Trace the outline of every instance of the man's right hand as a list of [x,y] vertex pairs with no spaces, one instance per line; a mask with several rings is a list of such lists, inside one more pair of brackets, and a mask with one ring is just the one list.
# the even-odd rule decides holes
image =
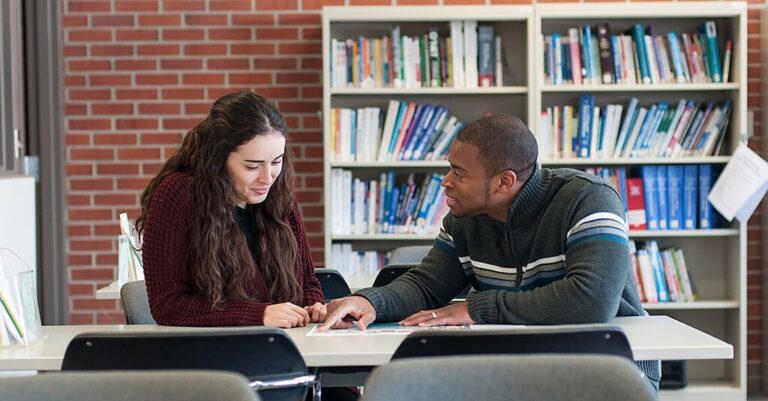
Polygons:
[[366,298],[359,296],[349,296],[331,301],[327,306],[328,313],[323,324],[319,327],[319,331],[326,331],[330,328],[338,329],[351,327],[355,324],[351,320],[358,320],[358,329],[363,330],[376,319],[376,313],[374,307]]

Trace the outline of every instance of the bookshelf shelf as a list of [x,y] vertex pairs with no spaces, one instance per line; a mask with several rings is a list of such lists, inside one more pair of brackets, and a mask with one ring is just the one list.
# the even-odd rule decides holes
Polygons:
[[505,87],[469,88],[454,88],[450,87],[434,88],[372,88],[368,89],[360,88],[333,88],[329,91],[332,96],[381,95],[381,96],[396,95],[407,95],[411,96],[426,95],[483,95],[506,94],[527,94],[529,90],[527,86],[509,86]]
[[738,83],[704,83],[700,84],[649,84],[645,85],[609,84],[559,85],[543,84],[541,87],[541,92],[666,92],[705,91],[713,91],[736,90],[740,88]]
[[447,169],[449,166],[448,162],[444,160],[437,160],[433,161],[407,161],[367,162],[331,162],[330,164],[332,168],[345,168],[347,169],[362,168],[397,169],[402,168],[443,168]]
[[629,234],[631,238],[659,238],[680,237],[685,238],[708,237],[738,237],[741,232],[737,229],[697,229],[695,230],[631,230]]
[[330,238],[334,241],[429,241],[434,240],[437,234],[436,232],[432,234],[364,234],[342,235],[335,234]]
[[651,303],[643,303],[643,307],[647,310],[661,311],[670,310],[705,310],[728,309],[736,309],[740,306],[738,301],[721,300],[723,301],[706,301],[684,302]]
[[660,158],[656,157],[652,158],[608,158],[604,159],[590,158],[546,159],[542,161],[542,165],[555,167],[578,166],[626,166],[656,164],[670,165],[675,164],[701,164],[705,163],[712,164],[725,164],[730,160],[730,156],[710,156],[706,157],[690,157],[668,158]]

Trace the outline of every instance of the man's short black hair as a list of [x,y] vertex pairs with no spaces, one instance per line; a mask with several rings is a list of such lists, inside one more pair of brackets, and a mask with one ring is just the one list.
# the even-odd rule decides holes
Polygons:
[[473,144],[479,148],[479,155],[489,177],[506,170],[511,170],[515,172],[519,180],[524,181],[528,179],[535,169],[535,165],[538,157],[538,148],[535,137],[522,120],[510,114],[497,114],[483,117],[467,124],[458,134],[456,139],[464,143]]

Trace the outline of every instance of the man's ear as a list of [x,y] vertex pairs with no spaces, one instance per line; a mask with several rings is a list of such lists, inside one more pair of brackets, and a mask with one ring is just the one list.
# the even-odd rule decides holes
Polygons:
[[512,169],[507,169],[498,174],[498,184],[497,188],[498,192],[502,193],[506,193],[512,191],[518,181],[516,173]]

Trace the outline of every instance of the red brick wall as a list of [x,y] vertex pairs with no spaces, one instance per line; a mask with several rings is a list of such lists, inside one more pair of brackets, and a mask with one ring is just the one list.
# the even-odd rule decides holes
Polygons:
[[[530,4],[530,0],[193,0],[62,0],[63,19],[66,168],[68,235],[69,321],[74,324],[123,322],[122,314],[115,300],[95,300],[94,291],[115,279],[117,215],[125,210],[135,219],[140,192],[165,159],[174,153],[184,132],[206,114],[213,100],[230,91],[250,88],[277,101],[292,130],[293,150],[297,156],[298,192],[316,261],[323,262],[322,215],[322,174],[309,172],[322,170],[321,124],[317,112],[322,109],[320,8],[324,5],[391,5]],[[749,374],[752,385],[759,385],[762,366],[762,275],[762,233],[759,214],[749,226],[748,331]],[[755,111],[755,132],[761,133],[759,8],[765,0],[749,0],[749,109]],[[756,137],[751,143],[759,151],[762,138]]]

